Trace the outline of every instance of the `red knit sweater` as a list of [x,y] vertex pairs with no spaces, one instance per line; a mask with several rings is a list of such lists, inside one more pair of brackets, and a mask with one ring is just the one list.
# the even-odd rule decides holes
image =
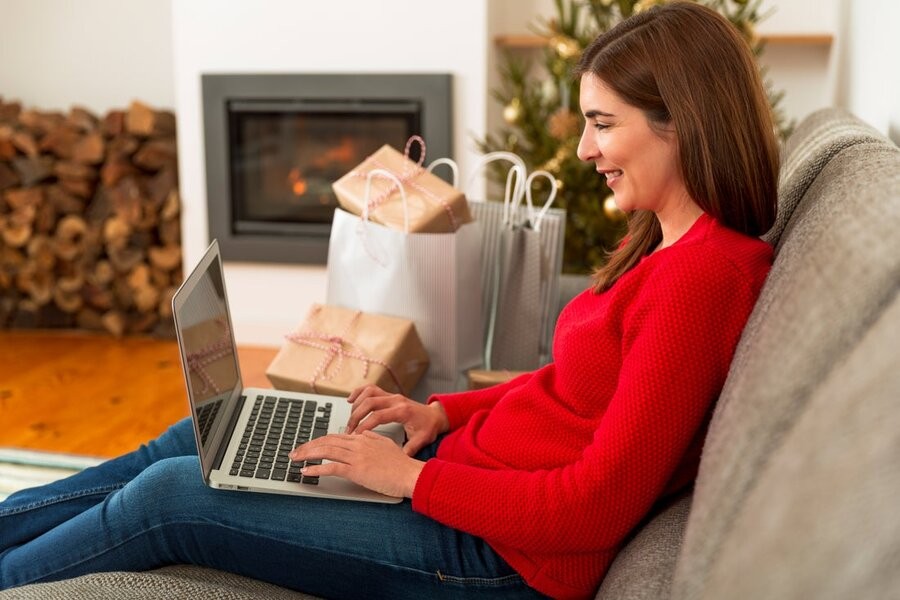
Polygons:
[[768,244],[725,228],[705,214],[675,243],[646,257],[602,295],[587,290],[571,301],[558,318],[553,346],[554,362],[532,373],[484,390],[432,396],[445,407],[451,429],[434,459],[427,461],[411,498],[415,510],[450,526],[483,538],[535,589],[557,598],[591,598],[624,539],[661,496],[688,485],[695,476],[707,421],[726,377],[733,352],[771,265],[772,251]]

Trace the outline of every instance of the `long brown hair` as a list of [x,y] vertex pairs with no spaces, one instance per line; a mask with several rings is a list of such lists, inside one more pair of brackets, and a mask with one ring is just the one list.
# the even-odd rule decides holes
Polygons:
[[[714,10],[692,2],[671,2],[634,15],[596,38],[584,51],[574,75],[594,74],[627,103],[642,110],[654,129],[675,129],[681,174],[688,192],[697,205],[725,226],[757,237],[774,225],[779,161],[771,109],[751,50],[735,28]],[[625,243],[610,255],[609,261],[594,273],[594,291],[600,292],[608,288],[662,240],[662,231],[654,212],[638,209],[629,216],[629,227]]]

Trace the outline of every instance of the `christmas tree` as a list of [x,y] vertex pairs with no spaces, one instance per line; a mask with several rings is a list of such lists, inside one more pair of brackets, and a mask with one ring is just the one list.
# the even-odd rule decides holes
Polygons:
[[[609,29],[622,20],[666,0],[556,0],[556,18],[536,21],[535,30],[547,43],[541,54],[542,62],[536,65],[533,57],[506,52],[501,63],[502,88],[493,91],[494,98],[502,104],[505,126],[478,143],[481,152],[503,150],[515,153],[522,157],[530,170],[546,170],[556,178],[559,190],[554,206],[566,209],[567,216],[563,271],[569,273],[588,273],[602,264],[626,230],[626,217],[616,206],[603,178],[597,176],[593,165],[578,160],[576,152],[582,125],[578,104],[578,81],[570,77],[583,49],[600,33]],[[763,46],[755,32],[755,25],[762,17],[759,10],[760,0],[698,0],[722,14],[732,22],[748,42],[755,55],[760,55]],[[779,106],[782,95],[766,83],[778,135],[784,139],[791,128]],[[494,164],[490,178],[499,183],[505,181],[507,166]],[[539,198],[547,193],[539,187],[547,185],[541,177],[534,183]]]

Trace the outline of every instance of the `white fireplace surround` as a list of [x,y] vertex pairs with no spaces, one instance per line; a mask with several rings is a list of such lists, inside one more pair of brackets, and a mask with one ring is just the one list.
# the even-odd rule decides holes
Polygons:
[[[265,0],[261,3],[198,1],[172,3],[173,57],[179,137],[180,185],[183,201],[182,227],[185,266],[195,265],[208,243],[200,75],[204,73],[405,73],[450,72],[453,76],[453,145],[462,173],[468,173],[476,155],[473,139],[484,135],[487,120],[488,76],[488,10],[486,1],[432,2],[417,0],[394,0],[390,2]],[[225,263],[225,273],[237,339],[241,344],[279,346],[284,335],[299,325],[312,303],[325,301],[325,267],[235,263]]]

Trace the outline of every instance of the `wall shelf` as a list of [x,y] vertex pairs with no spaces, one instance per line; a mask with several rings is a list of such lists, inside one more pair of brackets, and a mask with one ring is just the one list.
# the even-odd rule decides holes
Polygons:
[[[761,42],[768,45],[815,46],[830,46],[833,41],[833,35],[829,33],[766,33],[759,36]],[[495,45],[502,48],[511,49],[532,49],[546,47],[550,38],[539,35],[531,34],[501,34],[494,37]]]

